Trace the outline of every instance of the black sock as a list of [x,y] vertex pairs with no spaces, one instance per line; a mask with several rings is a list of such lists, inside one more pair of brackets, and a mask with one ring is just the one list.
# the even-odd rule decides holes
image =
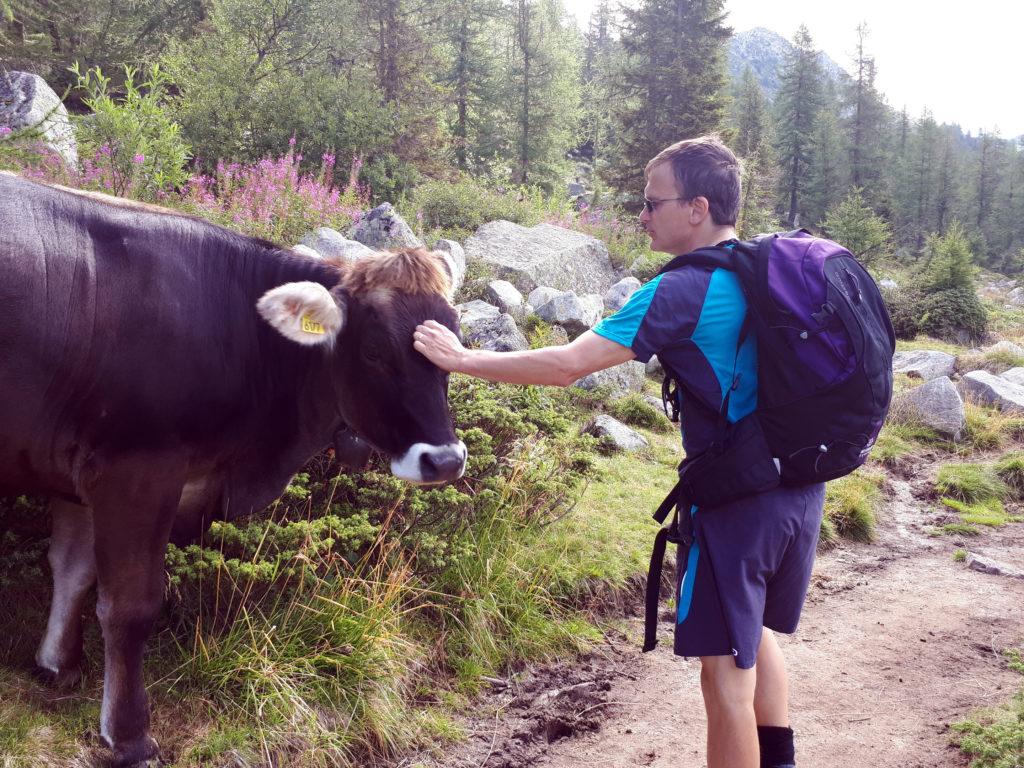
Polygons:
[[757,731],[760,750],[760,768],[783,768],[789,766],[795,766],[795,752],[793,736],[793,730],[788,727],[766,726],[757,726]]

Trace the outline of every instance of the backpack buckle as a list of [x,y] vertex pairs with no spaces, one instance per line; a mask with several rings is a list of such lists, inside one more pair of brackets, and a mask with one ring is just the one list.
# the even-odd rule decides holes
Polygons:
[[811,317],[820,325],[824,325],[835,315],[836,309],[831,303],[827,302],[822,305],[820,310],[811,314]]

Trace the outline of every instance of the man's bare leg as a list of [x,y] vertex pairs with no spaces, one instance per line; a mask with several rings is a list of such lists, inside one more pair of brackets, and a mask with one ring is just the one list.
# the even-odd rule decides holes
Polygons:
[[773,632],[764,627],[756,661],[756,684],[754,694],[754,708],[757,726],[789,727],[788,694],[788,683],[784,659]]
[[734,657],[730,656],[701,657],[701,684],[708,720],[708,735],[707,744],[708,768],[759,768],[759,746],[757,734],[754,703],[757,674],[754,669],[743,670],[736,667]]

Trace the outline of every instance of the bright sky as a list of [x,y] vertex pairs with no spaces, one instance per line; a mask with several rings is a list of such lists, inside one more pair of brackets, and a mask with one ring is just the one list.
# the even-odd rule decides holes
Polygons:
[[[930,108],[938,122],[959,123],[965,131],[996,130],[1004,137],[1024,136],[1024,61],[1020,40],[1024,25],[1024,3],[1019,0],[974,0],[965,3],[948,0],[857,0],[853,2],[831,2],[825,0],[725,0],[731,26],[738,32],[762,25],[791,39],[800,23],[806,24],[816,45],[850,72],[858,23],[866,21],[869,29],[868,52],[876,58],[878,87],[897,111],[905,105],[912,116],[919,116],[924,108]],[[597,0],[565,0],[567,8],[584,25]]]

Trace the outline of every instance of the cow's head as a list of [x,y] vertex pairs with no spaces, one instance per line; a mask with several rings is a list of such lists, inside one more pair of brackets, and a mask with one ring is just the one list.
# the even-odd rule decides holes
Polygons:
[[342,280],[332,291],[315,282],[289,283],[267,292],[257,304],[260,314],[284,336],[300,344],[322,347],[329,350],[338,407],[347,424],[369,443],[390,457],[394,475],[416,483],[443,482],[461,477],[465,467],[466,447],[455,435],[447,400],[447,375],[414,350],[412,340],[415,327],[427,319],[434,319],[458,332],[457,313],[448,300],[449,279],[442,257],[421,248],[376,255],[342,267]]

